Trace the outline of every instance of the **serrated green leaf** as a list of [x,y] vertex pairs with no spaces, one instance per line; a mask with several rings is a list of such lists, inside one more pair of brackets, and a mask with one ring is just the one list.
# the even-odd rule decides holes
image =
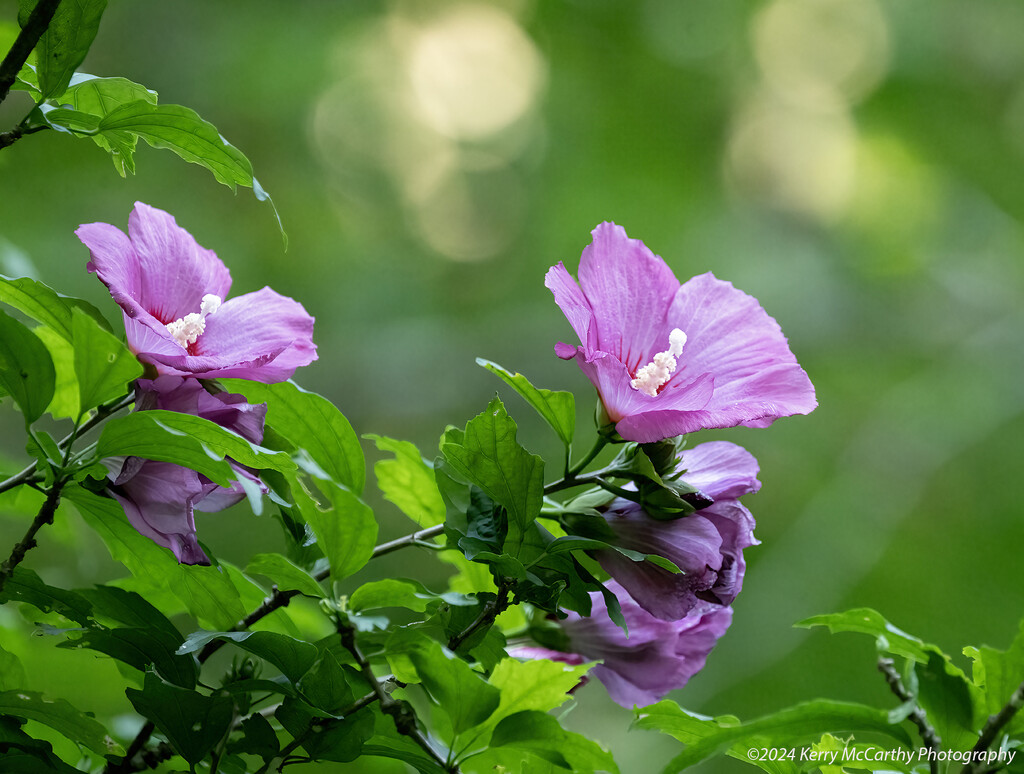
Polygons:
[[371,509],[353,493],[328,481],[317,481],[321,494],[327,497],[325,501],[316,500],[294,475],[291,479],[292,494],[304,518],[316,535],[318,544],[328,559],[332,580],[337,582],[360,570],[372,556],[378,533],[378,526]]
[[173,749],[192,765],[202,760],[224,736],[233,721],[233,702],[230,696],[219,694],[208,696],[163,682],[155,673],[146,673],[143,690],[127,689],[126,694],[138,713],[153,721],[159,731],[166,736]]
[[574,665],[542,659],[522,661],[510,657],[498,662],[488,681],[502,692],[499,705],[486,724],[492,725],[507,717],[525,710],[535,710],[545,712],[559,707],[570,698],[569,692],[579,685],[593,664]]
[[500,694],[498,689],[488,683],[465,662],[458,658],[446,654],[438,643],[424,639],[408,650],[408,656],[430,696],[450,718],[453,731],[457,734],[484,722],[500,704]]
[[81,413],[127,393],[128,384],[142,375],[142,366],[131,351],[117,338],[104,330],[90,317],[76,308],[73,312],[72,327],[74,339],[74,362],[78,385]]
[[246,632],[196,632],[189,636],[184,644],[178,650],[179,654],[191,653],[202,649],[206,644],[215,639],[226,640],[274,665],[293,683],[297,683],[304,674],[309,671],[317,657],[318,651],[314,645],[283,634],[265,631]]
[[74,742],[81,744],[100,755],[115,754],[123,754],[123,750],[107,733],[103,726],[94,719],[81,712],[64,699],[50,699],[37,692],[20,690],[0,692],[0,715],[10,715],[39,722],[52,728]]
[[25,326],[4,312],[0,311],[0,386],[19,406],[28,425],[35,422],[47,408],[54,394],[56,379],[55,369],[46,346]]
[[897,628],[891,624],[875,610],[868,608],[859,608],[840,613],[813,616],[796,623],[794,627],[809,628],[826,625],[831,633],[844,632],[857,632],[870,635],[879,639],[879,648],[890,654],[897,655],[922,663],[928,662],[930,648],[940,652],[935,646],[929,646],[921,640]]
[[280,590],[295,590],[308,596],[323,597],[324,593],[319,583],[307,572],[293,563],[281,554],[263,553],[254,556],[245,570],[246,574],[257,574],[267,576]]
[[91,604],[93,617],[102,621],[112,621],[125,626],[146,629],[158,632],[169,640],[174,640],[179,644],[183,641],[183,637],[171,621],[155,607],[137,593],[113,586],[96,586],[88,589],[81,589],[76,592]]
[[858,704],[824,700],[814,700],[791,707],[747,723],[740,723],[734,718],[709,719],[690,714],[671,701],[663,701],[638,711],[634,727],[662,731],[684,742],[688,746],[664,768],[664,774],[674,774],[709,757],[727,752],[734,747],[738,758],[744,753],[751,738],[766,737],[771,739],[774,746],[788,747],[818,739],[825,733],[871,732],[887,736],[911,750],[913,743],[903,727],[890,723],[886,711]]
[[374,464],[374,470],[380,489],[385,497],[422,528],[443,524],[445,517],[445,505],[437,486],[433,468],[425,462],[414,444],[374,434],[367,434],[362,437],[374,442],[378,450],[391,452],[395,455],[393,459],[381,460]]
[[464,432],[450,427],[441,438],[440,450],[446,461],[457,473],[477,486],[508,511],[508,531],[504,547],[505,553],[517,558],[522,549],[526,529],[540,513],[543,495],[543,459],[525,450],[516,440],[517,426],[507,413],[500,399],[495,397],[484,411],[468,423]]
[[[58,7],[49,26],[40,39],[36,47],[37,61],[37,74],[43,98],[59,97],[66,90],[76,69],[83,61],[97,33],[102,15],[106,7],[106,0],[65,0]],[[28,15],[25,3],[18,20],[23,24]]]
[[599,771],[618,774],[618,768],[611,754],[594,742],[579,734],[565,731],[553,716],[534,710],[526,710],[504,718],[496,727],[491,739],[491,747],[509,747],[530,753],[559,767],[578,774],[592,774]]
[[147,410],[133,413],[107,422],[98,442],[97,453],[100,458],[119,456],[133,456],[175,463],[193,469],[225,487],[235,477],[230,465],[224,461],[226,457],[248,467],[288,472],[296,466],[286,454],[269,450],[251,442],[209,420],[189,414],[160,410]]
[[532,406],[551,427],[567,447],[572,443],[575,427],[575,401],[572,393],[561,391],[553,391],[534,387],[525,376],[519,373],[513,374],[497,364],[478,357],[476,363],[498,376],[510,386]]
[[221,383],[231,392],[242,394],[252,403],[267,403],[266,421],[297,448],[304,450],[330,478],[357,494],[362,494],[365,484],[365,461],[358,438],[344,415],[327,399],[315,393],[306,391],[291,382],[268,384],[224,378]]
[[110,332],[110,326],[96,307],[84,300],[60,294],[44,284],[26,277],[12,278],[0,275],[0,301],[11,306],[55,332],[68,342],[73,342],[72,321],[72,310],[76,308],[88,315],[107,331]]
[[[114,143],[124,143],[125,132],[140,137],[154,148],[168,149],[186,161],[200,165],[209,170],[219,182],[234,190],[238,184],[252,188],[257,199],[270,203],[279,226],[281,221],[270,197],[253,176],[252,165],[243,153],[224,139],[213,125],[200,117],[195,111],[183,106],[170,104],[156,105],[143,99],[119,106],[100,119],[97,130]],[[281,233],[287,247],[287,237],[282,227]]]

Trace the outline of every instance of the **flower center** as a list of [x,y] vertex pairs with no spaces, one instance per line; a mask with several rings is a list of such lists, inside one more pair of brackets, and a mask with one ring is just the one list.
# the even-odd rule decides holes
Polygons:
[[202,297],[200,312],[196,313],[190,313],[166,325],[167,329],[175,340],[183,349],[187,349],[189,345],[194,344],[205,329],[205,318],[217,312],[223,302],[219,296],[212,294],[207,294]]
[[660,352],[655,355],[652,362],[640,368],[636,373],[636,377],[631,380],[632,387],[652,397],[656,396],[660,388],[668,382],[677,367],[676,357],[680,355],[688,337],[682,330],[675,328],[671,332],[669,338],[670,347],[667,351]]

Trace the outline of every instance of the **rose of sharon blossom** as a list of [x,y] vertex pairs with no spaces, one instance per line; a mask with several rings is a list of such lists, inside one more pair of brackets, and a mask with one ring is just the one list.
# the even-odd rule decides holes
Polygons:
[[589,672],[602,682],[613,700],[627,708],[650,705],[660,700],[670,691],[684,686],[703,667],[710,652],[732,622],[731,607],[719,607],[672,622],[657,619],[637,605],[623,588],[612,581],[605,585],[618,598],[629,632],[628,638],[610,619],[602,595],[596,592],[590,593],[593,605],[591,617],[582,617],[571,611],[561,625],[569,640],[569,652],[560,652],[538,647],[511,649],[510,655],[529,658],[546,658],[574,664],[599,660],[603,661]]
[[[186,564],[210,564],[209,559],[197,543],[194,510],[214,512],[235,504],[245,497],[245,489],[237,480],[229,487],[221,487],[193,470],[172,463],[130,457],[105,460],[111,472],[108,493],[122,505],[129,521],[140,533],[172,551],[179,562]],[[139,380],[136,384],[136,410],[162,409],[192,414],[212,421],[255,443],[262,441],[266,406],[247,404],[242,396],[228,393],[210,394],[196,380],[164,375],[153,381]],[[267,490],[252,471],[236,463],[231,464],[240,479],[245,479],[262,490]]]
[[759,490],[758,466],[754,457],[743,448],[729,442],[710,442],[683,451],[680,466],[683,480],[714,500],[713,504],[685,517],[667,521],[650,518],[637,504],[621,498],[614,501],[603,514],[616,535],[616,545],[670,559],[683,573],[673,573],[648,561],[635,562],[612,549],[594,553],[602,567],[626,589],[639,606],[655,617],[668,621],[677,620],[689,614],[731,604],[741,589],[745,567],[742,550],[759,542],[753,537],[754,519],[737,498]]
[[159,374],[202,377],[236,377],[270,383],[289,379],[297,367],[309,364],[318,357],[312,339],[313,319],[299,303],[268,288],[227,300],[232,277],[214,252],[204,249],[167,213],[138,202],[130,216],[128,236],[112,225],[102,223],[84,224],[75,232],[92,253],[87,268],[96,273],[122,308],[128,345],[142,361],[153,364]]
[[556,344],[556,353],[564,359],[574,358],[598,391],[608,416],[623,439],[650,443],[705,428],[741,426],[764,427],[783,416],[809,413],[817,405],[812,384],[793,356],[778,325],[752,297],[707,273],[680,284],[665,262],[615,224],[606,222],[594,229],[592,243],[582,252],[578,286],[561,262],[549,270],[544,281],[580,339],[581,345]]

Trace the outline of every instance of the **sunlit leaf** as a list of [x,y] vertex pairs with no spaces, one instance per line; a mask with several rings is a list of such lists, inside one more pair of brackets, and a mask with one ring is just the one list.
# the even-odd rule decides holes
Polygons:
[[406,515],[421,527],[428,527],[443,523],[445,516],[445,505],[437,487],[434,470],[425,462],[414,444],[368,433],[365,438],[374,442],[378,450],[391,452],[395,455],[393,459],[380,460],[374,464],[374,471],[380,488],[386,499],[393,503]]
[[357,494],[362,493],[365,483],[365,462],[359,440],[348,421],[335,405],[322,396],[305,390],[290,382],[267,384],[241,380],[226,379],[220,380],[229,391],[244,395],[250,403],[267,403],[267,422],[296,447],[305,451],[329,477]]
[[525,376],[519,373],[513,374],[497,364],[478,357],[476,363],[498,376],[524,398],[552,428],[567,447],[572,443],[575,427],[575,399],[571,392],[553,391],[534,387]]

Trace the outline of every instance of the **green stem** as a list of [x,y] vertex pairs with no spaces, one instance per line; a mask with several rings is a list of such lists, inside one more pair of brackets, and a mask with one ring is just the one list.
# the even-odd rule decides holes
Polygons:
[[608,443],[608,439],[604,435],[599,435],[594,445],[588,454],[575,466],[572,469],[568,470],[565,478],[569,479],[574,478],[585,469],[587,465],[595,459],[601,451]]

